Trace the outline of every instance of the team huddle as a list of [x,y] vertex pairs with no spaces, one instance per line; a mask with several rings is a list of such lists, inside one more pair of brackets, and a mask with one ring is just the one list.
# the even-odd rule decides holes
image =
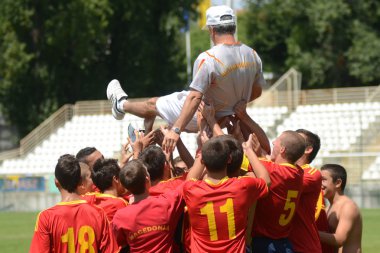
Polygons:
[[[236,22],[233,10],[226,6],[213,6],[206,11],[207,27],[214,45],[211,49],[199,55],[194,65],[193,78],[189,91],[183,91],[145,101],[131,102],[117,80],[112,80],[107,86],[107,96],[112,104],[112,115],[121,121],[127,112],[144,118],[145,134],[134,131],[135,138],[129,140],[123,147],[119,161],[106,158],[95,148],[89,147],[80,150],[75,156],[67,154],[61,156],[55,168],[55,183],[61,194],[61,202],[38,215],[30,252],[233,252],[283,253],[361,252],[362,221],[358,206],[344,194],[347,177],[345,169],[337,164],[325,164],[319,170],[310,166],[319,151],[321,143],[319,136],[305,129],[284,131],[270,144],[265,132],[246,112],[247,103],[259,97],[264,83],[261,60],[255,50],[235,40]],[[198,132],[196,154],[190,154],[180,136],[182,131]],[[152,127],[156,116],[163,118],[169,124],[156,129]],[[173,151],[176,147],[180,156],[173,160]]]

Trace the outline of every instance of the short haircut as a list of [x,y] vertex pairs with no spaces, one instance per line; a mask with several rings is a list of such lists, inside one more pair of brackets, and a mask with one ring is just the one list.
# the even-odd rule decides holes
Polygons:
[[130,161],[121,169],[119,179],[120,177],[121,184],[129,191],[133,194],[141,194],[145,192],[146,188],[145,184],[146,180],[146,178],[148,175],[147,169],[143,162],[139,159],[134,160]]
[[222,35],[223,34],[229,34],[233,35],[236,31],[236,25],[234,24],[226,24],[224,25],[219,25],[211,26],[216,34]]
[[165,155],[161,148],[157,146],[149,146],[140,153],[139,157],[141,160],[145,165],[149,173],[151,181],[161,180],[163,178],[166,159]]
[[341,184],[341,189],[343,193],[344,191],[347,180],[347,173],[344,167],[340,165],[336,164],[324,164],[321,168],[321,170],[327,170],[330,172],[334,183],[339,179],[341,179],[342,183]]
[[230,177],[236,174],[240,170],[243,159],[243,154],[244,154],[242,146],[233,136],[229,135],[222,135],[218,137],[223,140],[227,145],[229,149],[229,154],[231,158],[231,161],[227,163],[227,173],[229,177]]
[[312,147],[313,150],[312,151],[307,157],[308,163],[311,163],[315,158],[320,149],[321,144],[320,137],[316,134],[309,131],[305,129],[299,129],[295,132],[305,135],[306,147]]
[[297,132],[288,130],[283,132],[283,138],[281,138],[281,145],[285,148],[285,152],[284,156],[291,164],[295,164],[298,159],[301,158],[305,151],[305,138],[304,138],[298,133]]
[[66,190],[70,193],[74,193],[79,185],[81,181],[81,171],[80,167],[79,162],[74,156],[69,154],[64,154],[66,155],[63,155],[59,158],[55,168],[55,177],[59,183],[62,188]]
[[180,163],[178,162],[183,162],[182,158],[179,156],[177,156],[177,157],[173,159],[173,164]]
[[[86,181],[87,173],[84,173],[88,171],[89,172],[91,173],[91,169],[90,168],[88,164],[87,166],[87,164],[83,162],[79,162],[79,163],[81,170],[81,181],[83,182],[85,179]],[[87,168],[87,171],[86,170]]]
[[205,165],[207,170],[211,172],[217,172],[221,171],[226,168],[229,155],[230,152],[227,144],[220,138],[216,138],[214,137],[209,140],[203,145],[202,150],[202,159]]
[[96,151],[98,150],[94,147],[87,147],[85,148],[84,148],[78,151],[78,154],[77,152],[76,157],[79,161],[87,164],[88,163],[87,161],[87,157]]
[[95,163],[93,167],[92,175],[91,175],[93,182],[100,191],[103,192],[108,189],[112,187],[113,178],[119,179],[120,169],[120,168],[116,159],[100,159],[95,162]]

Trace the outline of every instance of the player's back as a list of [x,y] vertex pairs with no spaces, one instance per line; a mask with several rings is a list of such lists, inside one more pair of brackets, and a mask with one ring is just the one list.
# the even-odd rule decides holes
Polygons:
[[302,166],[304,171],[303,182],[303,187],[298,206],[297,205],[296,213],[293,219],[293,227],[290,234],[289,239],[291,242],[295,251],[298,252],[311,252],[316,253],[321,252],[321,247],[319,235],[315,220],[315,208],[317,204],[321,191],[321,187],[322,183],[321,174],[316,168],[313,168],[308,165]]
[[[220,44],[213,47],[199,56],[197,61],[201,64],[204,59],[204,65],[207,65],[210,81],[211,82],[205,94],[205,98],[212,98],[216,113],[217,118],[233,114],[233,106],[242,99],[249,101],[251,94],[253,84],[261,69],[261,60],[253,49],[243,44],[238,43],[232,45]],[[196,80],[192,85],[197,85]]]
[[245,252],[245,234],[249,207],[259,198],[267,194],[268,190],[264,180],[246,177],[234,178],[225,177],[218,184],[214,184],[206,179],[205,181],[201,180],[197,181],[187,181],[184,186],[183,194],[188,208],[191,226],[191,246],[192,252]]
[[128,203],[125,199],[121,198],[108,194],[100,193],[97,192],[93,193],[89,193],[82,196],[82,198],[86,200],[88,203],[96,205],[104,210],[107,216],[109,222],[112,224],[113,216],[115,215],[116,211],[128,205]]
[[150,252],[154,253],[165,252],[173,252],[174,248],[174,233],[179,219],[184,209],[184,203],[182,197],[179,193],[180,190],[176,190],[157,196],[152,196],[135,203],[133,203],[122,209],[116,212],[113,221],[113,227],[118,244],[123,246],[129,244],[131,252],[142,252],[146,253]]
[[49,252],[62,253],[87,252],[116,252],[118,248],[108,221],[104,212],[101,208],[88,204],[84,199],[70,202],[61,202],[54,206],[43,211],[38,215],[34,235],[31,246],[30,251],[38,253]]
[[296,210],[302,189],[303,170],[297,166],[285,163],[286,164],[276,164],[268,160],[261,160],[261,161],[270,174],[271,184],[268,195],[257,202],[253,224],[252,237],[263,237],[273,239],[280,239],[288,237],[291,229],[291,222]]

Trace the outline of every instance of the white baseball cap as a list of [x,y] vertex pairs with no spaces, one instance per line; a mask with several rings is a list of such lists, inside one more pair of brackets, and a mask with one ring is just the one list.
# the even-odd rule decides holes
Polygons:
[[232,9],[229,7],[225,5],[221,5],[219,6],[213,6],[207,9],[206,14],[206,27],[209,26],[221,25],[228,24],[235,24],[235,16]]

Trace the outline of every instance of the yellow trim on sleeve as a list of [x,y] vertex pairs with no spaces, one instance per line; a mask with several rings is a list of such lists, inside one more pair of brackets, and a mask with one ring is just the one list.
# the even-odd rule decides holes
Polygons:
[[322,190],[319,195],[318,200],[316,205],[315,220],[316,222],[318,219],[322,209],[324,209],[323,201],[323,197]]
[[35,228],[34,231],[37,231],[38,229],[39,218],[42,212],[42,211],[38,213],[36,220]]

